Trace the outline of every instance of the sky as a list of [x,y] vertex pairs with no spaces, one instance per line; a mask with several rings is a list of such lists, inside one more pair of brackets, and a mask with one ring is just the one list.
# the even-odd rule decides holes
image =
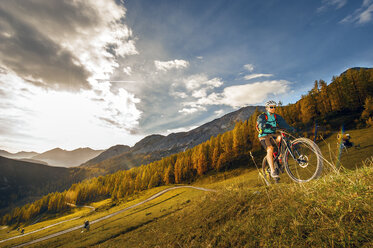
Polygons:
[[96,149],[106,149],[117,144],[133,145],[147,135],[187,131],[242,107],[261,105],[271,99],[287,104],[295,102],[312,88],[315,80],[323,79],[329,83],[333,77],[352,67],[373,67],[373,0],[321,0],[317,1],[297,0],[237,0],[233,1],[221,0],[126,0],[36,0],[32,1],[14,0],[0,3],[0,148],[9,152],[28,151],[42,152],[58,147],[69,150],[85,147]]

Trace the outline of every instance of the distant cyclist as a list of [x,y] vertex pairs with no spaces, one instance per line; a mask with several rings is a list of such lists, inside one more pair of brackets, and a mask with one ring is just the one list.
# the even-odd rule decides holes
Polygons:
[[90,228],[90,224],[88,220],[87,219],[84,223],[83,229],[84,228],[81,232],[85,231],[84,230],[84,229],[88,232]]
[[351,137],[349,134],[347,134],[343,136],[342,139],[343,145],[347,148],[353,147],[354,146],[353,142],[350,141]]
[[295,129],[287,124],[285,120],[279,115],[275,114],[277,103],[272,100],[266,102],[265,106],[267,111],[259,115],[257,119],[257,129],[259,133],[259,139],[261,144],[267,152],[267,160],[269,165],[271,169],[271,177],[275,178],[279,178],[279,172],[275,169],[273,159],[274,145],[274,140],[277,140],[279,143],[282,137],[275,132],[276,127],[285,129],[294,133]]

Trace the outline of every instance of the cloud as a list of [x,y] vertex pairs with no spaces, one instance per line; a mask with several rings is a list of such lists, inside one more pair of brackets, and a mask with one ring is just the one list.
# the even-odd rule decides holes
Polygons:
[[[191,107],[187,108],[184,108],[180,110],[179,109],[179,113],[188,114],[192,114],[197,112],[201,110],[201,107]],[[203,109],[205,109],[204,107]]]
[[289,86],[290,82],[283,80],[275,80],[269,81],[258,82],[251,84],[233,86],[225,88],[219,100],[221,103],[229,106],[236,107],[258,104],[263,102],[270,96],[284,94],[289,90]]
[[207,89],[211,89],[219,87],[224,84],[223,83],[220,78],[218,78],[208,79],[207,75],[203,74],[194,74],[196,75],[192,75],[183,80],[187,90],[192,91],[199,90],[202,88]]
[[193,125],[195,126],[185,127],[178,128],[172,129],[168,129],[165,134],[166,135],[168,135],[172,133],[187,132],[192,130],[198,127],[199,126],[197,126]]
[[118,66],[117,58],[137,54],[132,32],[122,21],[126,11],[124,7],[118,5],[113,1],[67,1],[51,0],[47,3],[41,0],[29,1],[15,1],[2,2],[0,9],[0,51],[1,58],[0,65],[22,77],[31,79],[30,82],[38,82],[40,86],[49,87],[60,89],[77,90],[81,88],[89,88],[89,78],[98,79],[108,79]]
[[77,65],[77,58],[69,51],[65,50],[59,45],[50,40],[33,27],[28,24],[18,20],[0,8],[0,30],[8,29],[5,34],[0,32],[0,65],[7,71],[11,70],[23,77],[30,80],[30,82],[39,82],[41,86],[60,87],[70,89],[89,88],[87,80],[89,73],[84,67]]
[[157,70],[162,71],[167,71],[173,69],[179,69],[186,68],[189,66],[189,62],[184,60],[180,60],[174,59],[176,60],[167,61],[163,61],[155,60],[154,63]]
[[[181,102],[182,109],[177,112],[187,114],[191,114],[195,113],[199,111],[206,111],[207,109],[198,102],[207,97],[212,92],[217,88],[221,87],[225,83],[219,78],[215,78],[209,79],[207,75],[203,74],[195,74],[181,80],[181,83],[176,83],[172,85],[172,88],[180,87],[179,91],[172,90],[172,95],[176,97],[184,99],[184,102]],[[183,92],[183,94],[177,93],[175,92]]]
[[[133,143],[135,135],[128,136],[136,131],[143,112],[137,108],[141,101],[135,94],[123,88],[115,88],[114,83],[109,81],[116,71],[120,71],[121,75],[131,76],[133,71],[131,66],[121,66],[120,61],[138,53],[132,31],[125,23],[126,10],[118,0],[86,0],[64,1],[56,0],[44,1],[40,0],[28,1],[15,0],[3,2],[0,6],[0,86],[2,117],[0,125],[1,140],[8,138],[10,146],[25,144],[30,141],[30,146],[40,143],[59,146],[68,145],[73,149],[83,143],[87,146],[91,146],[99,141],[104,146],[118,139],[115,143]],[[135,82],[126,78],[120,82]]]
[[250,74],[252,75],[246,75],[244,78],[245,80],[249,80],[262,77],[271,77],[274,75],[272,74]]
[[132,74],[132,68],[129,66],[123,68],[123,72],[129,76]]
[[141,100],[122,88],[115,95],[111,90],[111,84],[108,82],[92,84],[93,90],[82,90],[78,92],[59,91],[49,90],[29,84],[15,74],[0,74],[0,90],[8,93],[1,100],[2,118],[0,118],[0,134],[2,139],[7,136],[10,140],[8,146],[25,146],[29,140],[31,149],[42,146],[49,149],[56,146],[74,149],[78,147],[91,146],[95,144],[106,148],[113,145],[113,141],[123,143],[119,138],[126,139],[126,143],[133,143],[136,136],[129,137],[128,133],[134,133],[138,126],[142,113],[136,106]]
[[347,1],[348,0],[322,0],[322,6],[320,6],[317,10],[317,12],[321,12],[326,10],[330,7],[336,7],[334,8],[339,9],[346,5]]
[[189,108],[184,108],[182,113],[193,113],[197,110],[201,110],[206,109],[205,106],[212,105],[224,105],[236,108],[251,105],[260,104],[270,97],[285,94],[289,91],[291,82],[284,80],[273,80],[271,81],[265,81],[248,84],[225,87],[222,93],[213,93],[197,100],[193,102],[186,102],[182,104],[185,106],[189,106]]
[[218,111],[214,111],[215,115],[220,117],[221,116],[226,112],[223,110],[216,110]]
[[250,64],[245,64],[243,67],[250,72],[252,72],[254,69],[254,65]]
[[180,98],[184,99],[188,97],[188,95],[184,92],[178,92],[172,91],[171,90],[170,95],[176,97],[176,98]]
[[346,17],[339,22],[341,23],[353,23],[360,24],[360,25],[368,23],[372,21],[373,5],[373,1],[371,0],[364,0],[362,6],[358,9],[354,11],[355,12],[351,14]]

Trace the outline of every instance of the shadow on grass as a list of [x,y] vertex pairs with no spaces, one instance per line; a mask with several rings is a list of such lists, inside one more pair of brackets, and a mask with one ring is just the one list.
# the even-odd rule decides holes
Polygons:
[[162,203],[163,203],[172,199],[184,193],[186,193],[184,192],[186,191],[182,192],[168,198],[157,203],[152,204],[144,208],[138,210],[129,214],[124,216],[125,217],[127,217],[143,211],[145,210],[161,204]]
[[[180,210],[181,209],[176,209],[174,210],[157,217],[151,219],[134,226],[129,227],[121,231],[103,239],[93,244],[90,244],[90,246],[99,245],[109,240],[114,238],[119,237],[119,236],[135,230],[143,226],[174,213]],[[144,211],[151,208],[161,204],[179,196],[186,192],[184,191],[182,192],[167,198],[159,202],[155,203],[152,204],[144,208],[138,209],[138,210],[123,216],[122,218],[128,217]]]
[[[163,218],[172,214],[180,210],[181,209],[176,209],[170,212],[154,218],[150,220],[143,222],[137,225],[126,228],[126,229],[114,234],[99,241],[89,245],[92,246],[99,245],[104,243],[109,240],[113,239],[130,232],[142,227],[159,219]],[[130,215],[126,215],[128,216],[132,215],[131,213]],[[166,201],[165,199],[163,202]],[[176,196],[171,197],[172,198]],[[154,205],[159,205],[157,204],[156,204]],[[138,211],[136,212],[141,212],[139,211]],[[167,200],[169,200],[168,198]],[[144,208],[143,210],[145,210]]]

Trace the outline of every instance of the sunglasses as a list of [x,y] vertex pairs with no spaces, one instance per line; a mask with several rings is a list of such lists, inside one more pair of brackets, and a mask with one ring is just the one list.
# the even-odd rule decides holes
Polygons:
[[276,109],[276,106],[269,106],[270,109]]

